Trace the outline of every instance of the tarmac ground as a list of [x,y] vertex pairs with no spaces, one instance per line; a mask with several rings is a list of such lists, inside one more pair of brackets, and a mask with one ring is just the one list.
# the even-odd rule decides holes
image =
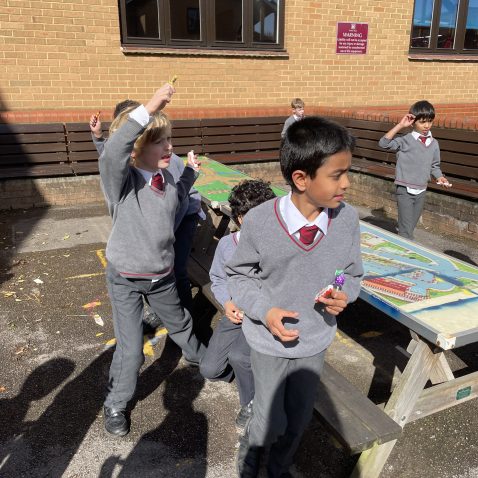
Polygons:
[[[145,336],[145,362],[139,378],[136,398],[131,407],[131,432],[124,438],[112,438],[103,431],[102,403],[113,349],[114,337],[104,275],[104,250],[111,222],[103,205],[98,206],[6,211],[0,213],[0,362],[0,477],[102,477],[234,478],[238,433],[233,422],[239,406],[235,384],[206,381],[182,360],[180,350],[162,333]],[[478,478],[478,401],[473,400],[406,425],[382,473],[382,477],[428,478]],[[409,343],[409,331],[360,300],[350,306],[339,318],[339,331],[326,359],[378,404],[386,401],[407,360],[402,352]],[[313,419],[303,438],[293,472],[295,478],[346,478],[358,459],[344,452]],[[417,233],[417,242],[474,264],[478,264],[477,245],[419,229]],[[478,370],[478,347],[471,345],[446,354],[456,374]],[[195,295],[194,313],[198,335],[207,338],[217,317],[209,304],[199,293]],[[394,223],[377,212],[360,208],[361,218],[393,231]]]

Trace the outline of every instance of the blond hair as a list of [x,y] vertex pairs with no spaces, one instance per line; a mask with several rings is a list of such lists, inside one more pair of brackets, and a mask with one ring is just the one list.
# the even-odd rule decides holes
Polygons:
[[[135,157],[138,157],[141,153],[145,145],[159,141],[164,135],[170,136],[172,127],[170,121],[164,113],[160,112],[156,112],[152,117],[152,119],[142,134],[139,136],[134,144],[133,150]],[[109,130],[110,136],[116,131],[128,120],[129,114],[138,107],[133,105],[126,108],[119,113],[117,117],[112,120]]]

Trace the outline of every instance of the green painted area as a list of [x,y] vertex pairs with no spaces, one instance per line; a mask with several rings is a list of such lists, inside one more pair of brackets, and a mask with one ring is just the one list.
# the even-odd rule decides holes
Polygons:
[[461,263],[460,262],[452,261],[452,262],[457,269],[465,272],[469,272],[471,273],[478,274],[478,268],[475,266],[470,265]]
[[392,303],[397,306],[399,307],[410,303],[408,302],[397,298],[382,294],[376,294],[382,297],[388,302]]

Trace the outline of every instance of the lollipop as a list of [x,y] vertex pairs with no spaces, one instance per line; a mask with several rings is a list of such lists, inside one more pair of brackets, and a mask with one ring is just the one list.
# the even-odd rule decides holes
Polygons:
[[315,297],[315,302],[317,303],[321,302],[319,300],[321,297],[326,298],[332,298],[332,290],[341,290],[345,282],[345,276],[343,270],[335,270],[335,276],[334,283],[330,284],[319,292]]

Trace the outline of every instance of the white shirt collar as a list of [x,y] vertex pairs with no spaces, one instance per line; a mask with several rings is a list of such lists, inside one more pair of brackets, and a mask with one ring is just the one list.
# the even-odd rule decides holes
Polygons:
[[[424,136],[422,134],[416,131],[412,131],[412,133],[411,133],[414,138],[415,139],[417,140],[420,136]],[[432,139],[432,134],[429,130],[427,137],[427,142]]]
[[151,182],[152,177],[157,173],[161,174],[164,180],[164,177],[163,172],[159,169],[158,171],[154,172],[149,171],[136,167],[136,169],[140,172],[144,179],[147,184],[150,184]]
[[279,205],[280,212],[290,235],[297,233],[305,225],[317,225],[325,236],[327,233],[329,219],[328,214],[328,208],[325,208],[312,223],[308,222],[307,220],[300,212],[291,200],[291,191],[289,194],[281,198]]

